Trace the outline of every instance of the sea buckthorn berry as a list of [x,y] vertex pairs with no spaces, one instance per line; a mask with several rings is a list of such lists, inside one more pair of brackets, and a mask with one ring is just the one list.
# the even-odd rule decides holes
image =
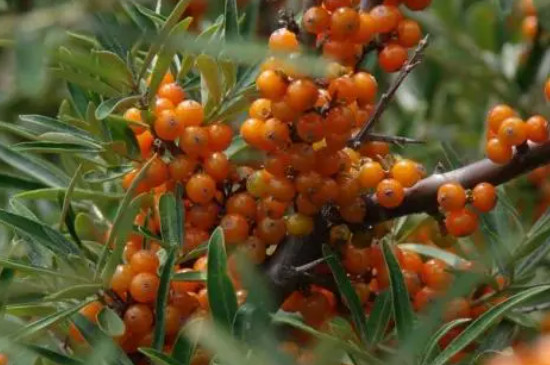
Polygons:
[[528,16],[523,19],[521,28],[522,32],[522,34],[525,38],[529,40],[533,40],[536,36],[538,32],[539,29],[538,20],[537,16]]
[[277,148],[282,148],[290,143],[290,130],[288,124],[285,123],[275,118],[271,118],[265,122],[263,129],[264,136],[263,140],[266,147],[269,146],[269,148],[265,148],[263,149],[273,150]]
[[304,172],[297,175],[295,179],[295,184],[296,190],[300,193],[311,194],[317,191],[320,187],[322,183],[322,178],[320,174],[315,171],[311,171],[307,172]]
[[208,150],[215,152],[220,152],[226,150],[231,144],[233,136],[233,132],[232,128],[228,125],[223,123],[215,123],[207,126],[208,138]]
[[3,353],[0,353],[0,365],[7,365],[9,364],[7,355]]
[[248,236],[249,232],[249,225],[246,219],[242,215],[238,214],[227,214],[222,218],[220,222],[220,226],[223,230],[226,243],[231,244],[235,244],[240,243],[245,241]]
[[141,335],[145,334],[151,330],[153,326],[154,319],[153,314],[151,310],[147,305],[141,304],[133,304],[125,311],[123,320],[127,331],[133,335]]
[[264,169],[275,176],[286,176],[290,165],[290,158],[286,152],[281,151],[277,151],[264,156]]
[[354,79],[348,76],[343,76],[333,80],[330,82],[328,90],[332,100],[343,103],[348,104],[353,102],[357,99],[358,91]]
[[331,19],[330,15],[327,10],[321,7],[317,6],[308,9],[304,14],[302,18],[302,22],[304,29],[308,32],[313,34],[317,34],[321,33],[329,29]]
[[267,196],[270,181],[274,176],[264,170],[257,170],[247,178],[247,184],[246,182],[247,191],[255,197],[259,198]]
[[294,197],[296,193],[295,187],[292,181],[284,177],[273,176],[270,180],[268,186],[268,191],[267,189],[268,194],[272,196],[277,200],[284,202],[290,202]]
[[148,273],[148,272],[144,272],[136,275],[131,281],[129,291],[133,299],[140,303],[152,303],[155,301],[160,281],[156,274]]
[[282,101],[272,102],[271,107],[273,117],[278,119],[284,122],[292,122],[299,116],[298,112],[290,107],[286,100],[280,100]]
[[[329,238],[329,243],[333,245],[335,245],[344,244],[348,242],[352,236],[352,234],[347,224],[342,224],[334,226],[330,229]],[[355,246],[358,247],[360,246]]]
[[414,295],[413,307],[417,312],[425,309],[432,303],[436,300],[439,295],[437,291],[427,286],[425,286],[419,291]]
[[381,164],[377,162],[371,161],[372,162],[367,162],[361,166],[358,178],[360,183],[363,188],[371,189],[376,188],[379,183],[385,178],[385,172]]
[[258,265],[264,262],[266,258],[266,244],[259,237],[253,236],[249,236],[246,240],[243,245],[243,249],[245,253],[249,259],[252,263]]
[[278,101],[282,99],[285,95],[287,90],[287,83],[285,79],[279,74],[275,71],[268,70],[263,72],[257,77],[256,84],[258,89],[262,96],[269,99],[273,101]]
[[133,255],[130,261],[130,266],[133,272],[137,274],[142,273],[156,273],[160,264],[159,258],[157,256],[153,251],[147,250],[140,250]]
[[287,217],[286,222],[286,230],[289,235],[298,236],[304,236],[309,234],[314,230],[314,225],[313,218],[307,215],[302,214],[298,212],[297,214],[293,214]]
[[385,179],[378,184],[376,194],[379,204],[387,208],[395,208],[399,206],[403,202],[404,198],[404,189],[400,182],[394,179]]
[[205,204],[211,201],[214,197],[216,190],[216,184],[213,178],[206,174],[200,173],[192,176],[189,180],[186,185],[186,192],[189,199],[195,203],[200,204]]
[[251,194],[246,192],[242,192],[231,196],[227,201],[226,205],[226,209],[228,214],[238,214],[244,217],[249,220],[253,220],[256,216],[257,212],[256,200],[254,198]]
[[270,245],[279,243],[286,235],[287,228],[283,219],[274,219],[267,217],[265,217],[258,222],[256,229],[256,235],[267,244]]
[[215,152],[207,158],[204,162],[203,166],[205,173],[212,177],[215,181],[220,182],[226,179],[229,175],[231,167],[231,164],[226,155],[222,152]]
[[401,18],[401,15],[399,11],[396,7],[384,5],[378,5],[373,8],[370,12],[371,17],[373,18],[375,23],[376,31],[380,33],[388,33],[393,31],[397,26]]
[[359,196],[360,190],[360,186],[358,181],[355,177],[347,175],[342,175],[337,178],[337,183],[339,186],[339,193],[336,201],[340,206],[344,206],[351,203]]
[[355,88],[357,95],[357,100],[360,105],[371,103],[375,100],[378,90],[378,85],[376,80],[373,75],[365,72],[357,72],[353,77]]
[[240,133],[244,140],[249,144],[254,147],[259,148],[264,144],[264,132],[265,122],[260,119],[254,118],[249,118],[243,122],[240,128]]
[[407,159],[403,159],[396,162],[392,167],[390,171],[392,178],[400,182],[403,187],[411,187],[417,183],[422,177],[418,168],[418,164],[415,162]]
[[375,19],[367,12],[359,12],[359,27],[357,31],[353,37],[353,42],[361,44],[365,44],[371,41],[377,31],[377,27]]
[[172,336],[177,334],[181,327],[183,318],[181,313],[179,309],[173,305],[169,305],[164,309],[165,313],[165,334],[168,336]]
[[350,7],[352,4],[352,0],[323,0],[323,4],[326,9],[331,12],[335,11],[339,8],[346,7]]
[[169,170],[167,164],[163,160],[159,158],[155,158],[151,163],[145,175],[145,182],[148,186],[152,187],[156,187],[166,182],[169,178]]
[[290,107],[298,112],[302,112],[312,108],[315,104],[317,100],[318,96],[318,90],[316,85],[311,80],[307,79],[299,79],[290,83],[287,89],[285,99],[286,102]]
[[332,13],[331,18],[330,24],[330,28],[331,36],[335,39],[345,39],[354,35],[358,30],[360,26],[360,19],[357,11],[351,8],[347,7],[341,7]]
[[457,319],[464,318],[470,318],[471,313],[471,309],[470,302],[466,298],[462,297],[452,299],[448,304],[447,302],[446,306],[445,311],[443,315],[444,322],[449,322]]
[[422,272],[423,262],[420,256],[416,252],[405,250],[401,250],[402,254],[399,261],[400,265],[402,269],[410,271],[419,274]]
[[303,143],[298,143],[291,146],[288,151],[290,159],[290,165],[296,170],[300,172],[304,172],[313,170],[316,166],[316,156],[315,152],[311,146],[307,144]]
[[162,112],[167,110],[174,111],[175,107],[174,103],[170,100],[166,98],[156,98],[155,102],[154,111],[155,115],[159,116]]
[[337,182],[331,178],[323,179],[323,183],[316,193],[311,196],[312,202],[319,205],[329,202],[335,202],[339,198],[340,192],[340,188]]
[[170,162],[169,166],[170,176],[173,180],[183,182],[188,180],[195,170],[197,166],[197,161],[193,158],[182,154],[177,156]]
[[539,115],[536,115],[531,117],[526,121],[527,135],[528,140],[537,143],[541,143],[545,142],[549,139],[549,135],[548,122],[545,118]]
[[317,204],[313,203],[309,197],[305,194],[298,194],[295,200],[295,202],[296,208],[299,213],[311,216],[319,212],[320,208]]
[[361,223],[366,215],[366,204],[364,200],[360,197],[356,197],[353,201],[345,205],[339,207],[340,214],[345,221],[351,223]]
[[545,94],[547,100],[550,101],[550,78],[548,78],[545,84],[544,90],[544,94]]
[[[344,40],[336,40],[328,39],[323,45],[323,56],[337,61],[344,61],[354,57],[355,53],[354,43]],[[342,68],[342,66],[338,64],[338,67],[336,67],[336,72],[329,68],[329,75],[342,76],[338,73],[345,74],[346,72],[346,68]]]
[[277,200],[272,197],[267,197],[262,199],[258,202],[257,209],[257,219],[260,220],[267,217],[274,219],[279,219],[283,217],[285,212],[288,207],[288,203],[282,202]]
[[430,5],[432,0],[404,0],[405,5],[410,9],[416,11],[422,10],[426,8]]
[[338,152],[345,148],[352,135],[351,130],[341,133],[328,133],[325,138],[326,149],[333,152]]
[[117,293],[120,297],[124,297],[125,294],[129,288],[131,281],[135,274],[130,265],[118,265],[111,279],[110,286],[113,291]]
[[421,275],[422,281],[429,287],[436,290],[444,290],[448,288],[452,280],[452,275],[448,271],[447,264],[441,260],[437,259],[431,259],[423,264]]
[[416,21],[406,19],[399,22],[397,29],[398,37],[398,43],[404,47],[410,48],[418,44],[422,37],[422,33],[421,29],[419,25]]
[[179,119],[183,122],[186,127],[193,126],[199,126],[203,123],[204,119],[204,111],[203,107],[199,102],[192,100],[187,100],[177,104],[175,111]]
[[290,31],[286,28],[281,28],[274,31],[271,35],[269,39],[269,48],[274,51],[278,51],[291,52],[296,51],[299,47],[299,43],[296,34]]
[[[124,113],[123,117],[128,120],[136,122],[142,122],[141,110],[140,110],[136,108],[130,108]],[[133,131],[135,134],[139,134],[144,132],[146,129],[143,127],[138,126],[133,124],[129,124],[129,126]]]
[[516,112],[510,106],[503,104],[499,104],[491,108],[487,116],[487,121],[489,125],[490,130],[497,133],[503,121],[509,118],[516,116]]
[[354,117],[351,109],[344,105],[331,108],[327,114],[325,121],[326,135],[335,134],[341,134],[349,132],[352,128],[354,123]]
[[211,228],[215,225],[218,215],[220,209],[216,203],[211,202],[204,205],[196,205],[192,206],[186,214],[186,220],[194,226],[200,229],[207,230]]
[[272,113],[271,108],[271,100],[263,98],[259,98],[254,101],[251,105],[249,109],[249,117],[262,120],[266,120],[271,117]]
[[445,221],[445,225],[448,232],[452,235],[456,237],[462,237],[470,235],[478,228],[479,222],[478,216],[473,212],[466,208],[460,210],[451,212],[446,216]]
[[319,141],[323,139],[325,135],[323,121],[322,117],[318,113],[314,112],[309,112],[311,113],[304,114],[298,121],[296,125],[296,131],[299,137],[305,142],[309,143],[313,143]]
[[399,71],[407,61],[408,56],[407,51],[405,48],[398,44],[390,43],[383,48],[378,55],[378,59],[380,66],[384,71],[389,73]]
[[363,143],[359,149],[359,153],[363,156],[368,157],[372,159],[376,159],[383,158],[388,155],[390,151],[389,144],[384,142],[374,141]]
[[484,213],[492,210],[495,206],[497,202],[497,195],[496,188],[492,184],[484,182],[476,185],[472,191],[472,205],[479,211]]
[[342,255],[343,253],[343,260],[342,262],[346,271],[352,274],[357,275],[363,275],[368,273],[372,268],[371,251],[369,247],[363,248],[358,248],[348,243],[343,248]]
[[176,83],[170,83],[161,86],[157,92],[157,96],[161,98],[165,98],[171,101],[175,105],[176,105],[183,101],[185,97],[185,93],[183,89]]
[[194,157],[201,156],[205,155],[208,151],[209,141],[209,137],[207,129],[201,127],[193,126],[184,128],[179,141],[180,147],[183,151],[189,155]]
[[[97,316],[103,307],[103,305],[99,301],[95,301],[85,305],[81,310],[80,308],[79,313],[88,319],[91,323],[97,323]],[[70,337],[74,340],[81,343],[85,341],[85,339],[75,325],[71,323],[69,330]]]
[[460,184],[456,183],[447,183],[440,186],[438,190],[437,196],[437,200],[439,205],[443,210],[448,211],[453,211],[461,209],[465,206],[467,197],[464,188]]
[[[133,170],[124,175],[122,183],[122,187],[127,191],[130,187],[138,172],[137,170]],[[135,193],[138,194],[148,191],[150,188],[145,181],[141,180],[138,184],[138,185],[135,190]]]
[[353,283],[353,288],[361,304],[364,305],[366,304],[369,298],[371,290],[369,285],[365,283],[359,282],[357,283]]
[[421,289],[421,282],[417,273],[408,270],[402,269],[402,273],[409,296],[414,297]]
[[498,137],[500,141],[508,145],[513,146],[517,146],[523,143],[527,140],[527,128],[525,122],[518,118],[513,117],[507,119],[503,121],[498,131]]
[[146,130],[145,131],[136,136],[136,138],[141,154],[142,159],[147,159],[151,154],[154,141],[154,137],[150,131]]
[[502,142],[498,138],[493,138],[488,141],[486,147],[486,154],[489,159],[495,163],[500,164],[504,164],[509,162],[513,157],[513,148],[509,145]]
[[157,117],[154,123],[154,128],[155,132],[159,138],[169,141],[173,141],[178,138],[184,128],[183,124],[176,114],[173,110],[163,110]]

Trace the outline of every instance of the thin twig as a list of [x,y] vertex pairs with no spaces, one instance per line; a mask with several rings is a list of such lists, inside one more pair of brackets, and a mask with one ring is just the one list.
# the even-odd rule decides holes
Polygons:
[[299,273],[306,272],[325,262],[327,258],[323,257],[312,261],[308,263],[294,268],[294,272],[295,271]]
[[406,62],[401,71],[387,92],[384,93],[377,104],[375,110],[363,127],[350,142],[350,145],[354,148],[358,148],[365,139],[367,135],[379,119],[389,104],[398,89],[406,78],[412,71],[417,66],[421,63],[424,51],[428,44],[429,35],[428,33],[420,42],[414,52],[413,56]]
[[364,137],[364,141],[377,141],[390,143],[398,145],[409,144],[423,144],[427,142],[425,141],[406,137],[385,135],[373,133],[369,133]]

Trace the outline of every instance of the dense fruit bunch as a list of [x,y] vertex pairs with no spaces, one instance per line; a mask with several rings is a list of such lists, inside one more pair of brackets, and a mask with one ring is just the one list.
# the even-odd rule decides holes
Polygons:
[[532,116],[525,121],[521,119],[517,112],[509,106],[504,104],[500,104],[493,107],[489,112],[487,116],[488,129],[487,138],[486,151],[487,157],[497,164],[504,164],[510,161],[514,155],[514,151],[516,151],[529,141],[536,143],[543,143],[549,139],[548,121],[542,116],[538,115]]
[[542,337],[535,342],[532,346],[528,346],[522,345],[515,347],[513,351],[511,352],[499,354],[485,363],[487,365],[543,365],[548,364],[550,345],[550,338],[546,337]]

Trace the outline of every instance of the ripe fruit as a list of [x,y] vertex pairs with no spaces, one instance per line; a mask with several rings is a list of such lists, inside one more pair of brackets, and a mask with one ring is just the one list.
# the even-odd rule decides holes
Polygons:
[[256,232],[257,236],[263,241],[267,244],[277,244],[285,237],[287,228],[283,219],[274,219],[267,217],[265,217],[258,222]]
[[394,179],[385,179],[380,182],[377,187],[376,196],[380,205],[387,208],[395,208],[399,206],[403,202],[404,198],[404,191],[403,187],[400,182]]
[[363,12],[359,12],[359,28],[353,38],[354,43],[364,44],[368,43],[373,38],[377,31],[376,23],[373,17],[369,13]]
[[324,0],[323,3],[324,7],[329,11],[332,12],[342,7],[348,7],[352,5],[352,0]]
[[216,189],[216,184],[213,178],[206,174],[200,173],[192,176],[189,180],[186,185],[186,192],[188,197],[194,202],[200,204],[205,204],[211,201],[214,197]]
[[126,331],[134,335],[142,335],[148,333],[152,328],[154,319],[153,314],[151,310],[147,305],[141,304],[133,304],[125,311],[123,320],[126,327]]
[[509,106],[504,104],[499,104],[492,107],[487,116],[487,120],[489,125],[490,130],[496,133],[499,129],[501,125],[504,120],[515,116],[516,112]]
[[180,119],[176,115],[176,113],[172,110],[163,110],[157,117],[154,123],[154,129],[157,136],[163,140],[172,141],[178,138],[182,131],[184,126]]
[[366,215],[366,204],[362,197],[356,197],[354,200],[344,205],[339,207],[340,213],[342,217],[346,222],[353,223],[361,223]]
[[240,243],[245,241],[248,236],[249,230],[249,225],[245,218],[241,215],[237,214],[227,214],[222,218],[220,222],[220,226],[223,230],[225,239],[227,244],[235,244]]
[[238,214],[244,217],[249,220],[253,220],[257,213],[257,208],[255,199],[250,194],[246,192],[242,192],[231,196],[228,200],[226,204],[226,209],[227,213],[232,214]]
[[550,101],[550,78],[548,78],[545,84],[544,90],[544,94],[545,94],[547,100]]
[[456,183],[447,183],[440,186],[438,190],[437,196],[437,200],[439,205],[443,210],[448,211],[453,211],[458,210],[464,208],[466,201],[466,193],[464,189],[460,184]]
[[137,274],[146,272],[156,274],[158,268],[160,264],[160,262],[157,256],[153,251],[147,250],[141,250],[132,255],[130,262],[130,266],[133,272]]
[[389,154],[390,151],[388,143],[376,141],[370,141],[372,142],[367,142],[362,145],[359,149],[360,154],[373,159],[377,159],[382,158]]
[[459,210],[450,212],[446,217],[445,221],[445,225],[448,232],[452,235],[456,237],[462,237],[467,236],[473,233],[477,228],[479,224],[478,216],[470,210],[466,208]]
[[300,118],[296,124],[296,131],[299,137],[305,142],[309,143],[313,143],[319,141],[324,138],[325,135],[323,122],[322,118],[318,113],[314,112],[310,112],[300,117]]
[[385,71],[389,73],[399,71],[402,67],[407,61],[408,56],[407,52],[405,48],[398,44],[392,43],[384,47],[380,52],[378,56],[379,66]]
[[414,296],[413,306],[416,311],[421,311],[428,307],[438,296],[438,292],[435,290],[425,285],[421,290],[417,292]]
[[151,303],[155,301],[158,289],[159,283],[159,278],[154,274],[144,272],[136,275],[131,281],[129,291],[133,299],[140,303]]
[[342,262],[347,272],[356,275],[364,275],[372,269],[371,251],[369,247],[362,248],[358,248],[349,243],[344,246],[342,253],[343,255],[342,259],[344,260]]
[[497,200],[497,195],[496,190],[494,186],[488,183],[481,183],[476,185],[472,191],[472,203],[475,208],[479,211],[484,213],[491,211],[495,207]]
[[179,104],[185,98],[185,94],[183,89],[176,83],[169,83],[160,86],[156,95],[160,98],[165,98],[171,101],[175,105]]
[[395,6],[379,5],[373,8],[370,12],[371,16],[374,20],[377,32],[382,33],[388,33],[392,31],[396,28],[401,17],[399,10]]
[[0,353],[0,365],[8,365],[8,358],[6,354],[2,353]]
[[207,154],[208,150],[209,141],[209,137],[207,129],[201,127],[194,126],[190,127],[186,127],[180,137],[179,143],[182,150],[187,154],[194,157],[203,156]]
[[[103,305],[98,301],[94,301],[84,306],[84,307],[79,310],[79,313],[93,323],[97,323],[97,316],[103,307]],[[69,333],[72,339],[78,342],[84,342],[85,340],[80,332],[72,322],[69,329]]]
[[215,152],[208,157],[204,162],[203,166],[205,173],[206,173],[217,182],[221,182],[227,178],[230,172],[231,164],[225,154],[221,152]]
[[197,166],[197,161],[189,156],[181,154],[175,157],[171,162],[169,166],[170,176],[173,180],[183,182],[188,180],[195,170]]
[[272,33],[269,39],[269,46],[270,50],[277,51],[292,52],[297,50],[299,46],[298,40],[295,33],[291,32],[286,28],[280,28]]
[[151,163],[145,175],[144,181],[148,186],[152,187],[156,187],[166,182],[169,178],[169,170],[167,164],[163,160],[159,158],[155,158]]
[[266,70],[261,73],[256,80],[256,84],[258,89],[262,96],[269,99],[273,101],[277,101],[282,99],[286,93],[287,87],[287,83],[281,75],[274,71]]
[[469,318],[471,313],[471,309],[469,301],[463,297],[459,297],[451,300],[446,306],[445,311],[443,315],[444,322],[449,322],[461,318]]
[[523,143],[527,140],[527,128],[525,123],[520,119],[516,117],[512,117],[504,120],[501,125],[498,131],[498,137],[501,142],[511,146],[517,146]]
[[346,7],[341,7],[332,13],[330,25],[331,36],[335,39],[345,39],[354,35],[358,30],[360,26],[360,19],[358,13],[354,9]]
[[364,104],[371,103],[375,100],[378,89],[378,85],[376,80],[373,75],[365,72],[359,72],[354,74],[353,79],[357,100],[359,104]]
[[249,109],[249,117],[254,118],[261,120],[266,120],[272,115],[271,108],[271,100],[263,98],[259,98],[254,101],[251,105]]
[[331,20],[330,14],[323,7],[316,6],[308,9],[304,14],[302,18],[302,22],[304,29],[310,33],[317,34],[321,33],[325,31],[329,28]]
[[217,204],[213,202],[211,202],[205,205],[193,205],[187,213],[186,217],[187,221],[195,227],[200,229],[207,230],[211,229],[216,223],[218,216],[219,210],[220,210]]
[[187,100],[177,104],[175,111],[176,115],[183,123],[186,127],[193,126],[198,126],[202,124],[204,120],[204,111],[203,106],[199,103],[193,100]]
[[295,236],[304,236],[309,234],[313,231],[314,227],[314,223],[312,218],[306,215],[298,213],[299,214],[294,214],[289,216],[286,221],[286,229],[289,234]]
[[548,121],[543,117],[539,115],[536,115],[529,118],[526,122],[527,135],[527,139],[533,142],[538,143],[542,143],[547,141],[549,137]]
[[[128,120],[138,122],[142,122],[142,118],[140,109],[135,108],[130,108],[124,113],[123,117]],[[129,124],[130,128],[134,131],[135,134],[140,134],[144,132],[146,128],[138,126],[137,126],[133,124]]]
[[404,47],[410,48],[418,44],[422,37],[422,32],[419,25],[416,21],[406,19],[399,22],[397,29],[398,37],[398,43]]
[[415,162],[407,159],[403,159],[395,163],[392,167],[390,171],[392,178],[400,182],[403,187],[411,187],[417,183],[422,177],[418,168],[418,164]]
[[486,149],[486,153],[488,158],[495,163],[499,164],[503,164],[508,163],[512,159],[513,155],[513,147],[502,142],[496,138],[492,138],[487,142]]
[[435,290],[443,290],[447,289],[451,282],[452,278],[451,274],[447,270],[447,265],[442,261],[438,259],[432,259],[426,262],[425,262],[422,268],[421,275],[422,281],[429,287]]

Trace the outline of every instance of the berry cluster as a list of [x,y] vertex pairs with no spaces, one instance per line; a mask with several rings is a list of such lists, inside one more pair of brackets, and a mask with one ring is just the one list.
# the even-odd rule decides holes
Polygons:
[[538,21],[537,10],[534,4],[534,0],[520,0],[520,9],[524,17],[522,21],[521,28],[522,34],[524,38],[531,41],[535,39],[539,31],[539,26]]
[[529,141],[536,143],[542,143],[547,141],[549,137],[548,122],[543,116],[537,115],[530,117],[527,121],[523,121],[515,110],[509,106],[504,104],[500,104],[493,107],[489,112],[487,117],[488,129],[486,149],[487,157],[497,164],[504,164],[509,162],[514,156],[514,149],[520,148]]
[[533,345],[529,346],[522,344],[514,346],[513,351],[509,351],[505,353],[500,353],[484,363],[487,365],[544,365],[548,363],[548,354],[550,347],[550,338],[546,336],[537,340]]
[[[491,211],[496,206],[497,196],[495,186],[485,182],[477,185],[468,193],[459,183],[445,183],[438,188],[437,199],[440,208],[445,214],[445,225],[447,232],[456,237],[461,237],[470,235],[475,232],[479,225],[477,212],[484,213]],[[470,202],[475,211],[465,206]]]

